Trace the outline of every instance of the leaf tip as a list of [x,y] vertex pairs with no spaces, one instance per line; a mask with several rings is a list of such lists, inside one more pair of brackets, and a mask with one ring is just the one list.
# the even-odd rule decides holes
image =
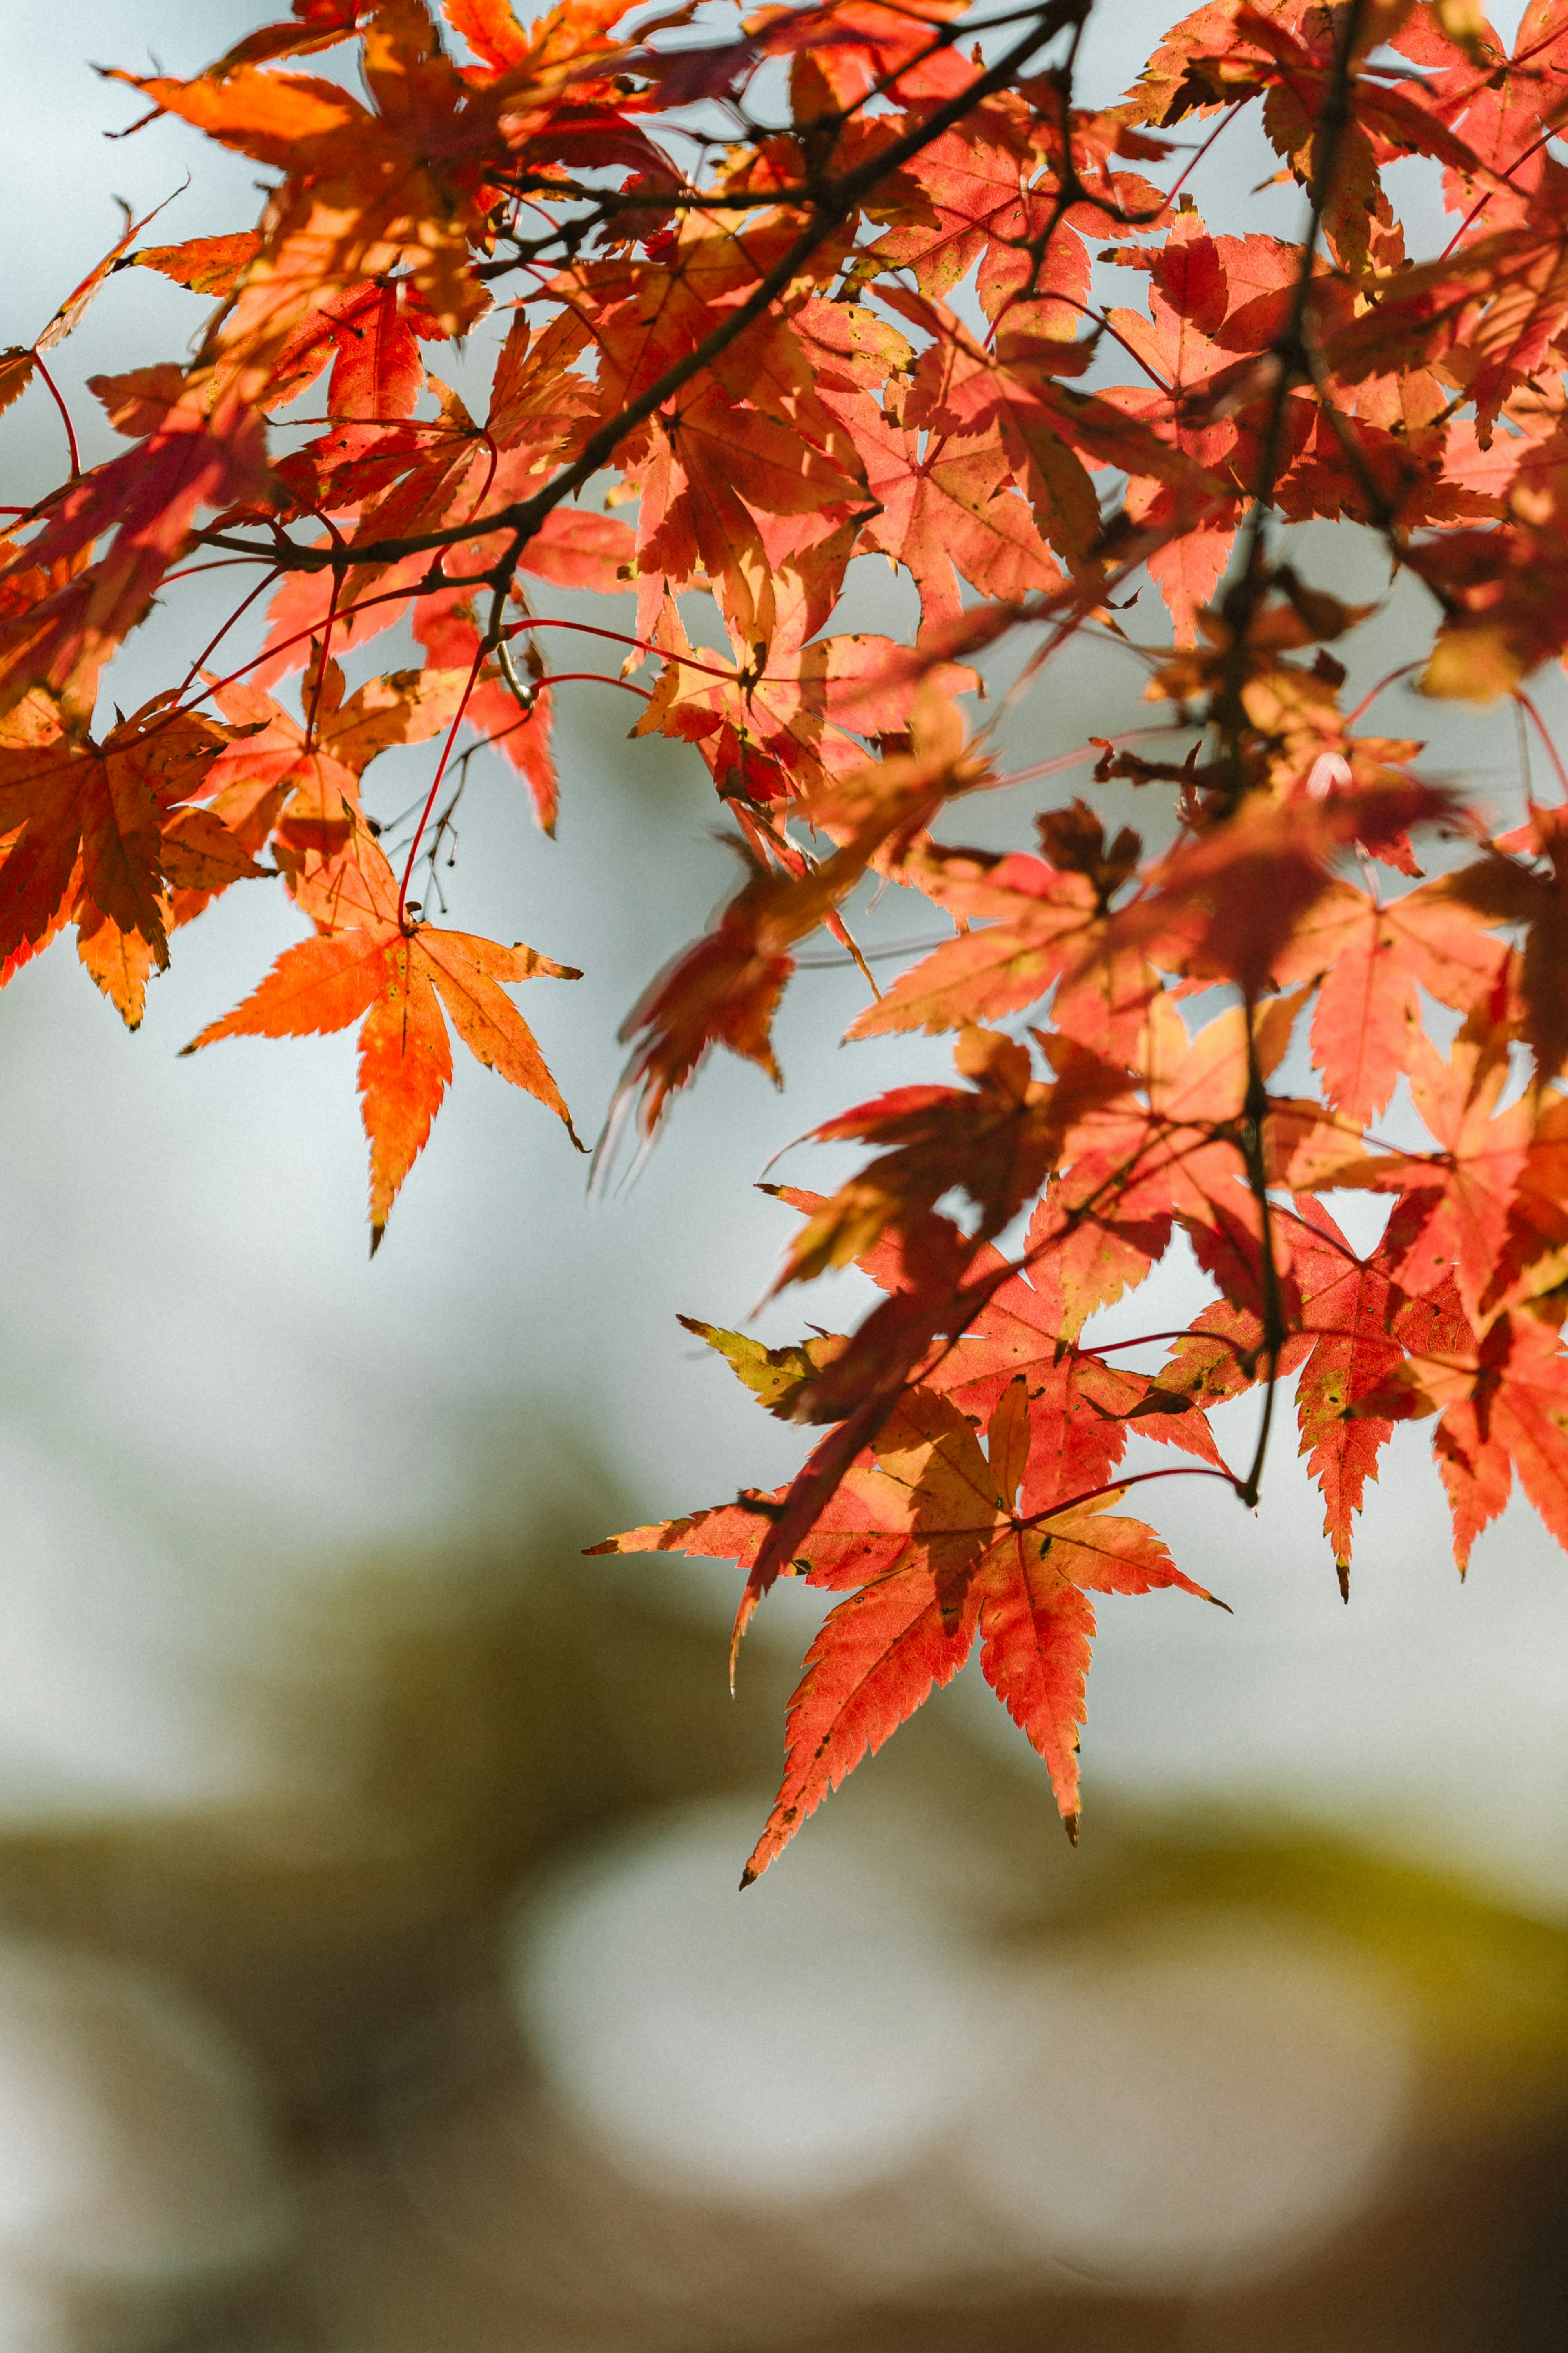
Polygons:
[[1342,1601],[1348,1606],[1350,1596],[1350,1563],[1348,1558],[1341,1557],[1336,1559],[1335,1565]]
[[1079,1820],[1080,1817],[1077,1810],[1062,1814],[1063,1826],[1070,1844],[1076,1849],[1079,1843]]
[[384,1221],[378,1223],[372,1223],[369,1250],[370,1258],[374,1260],[381,1245],[385,1230]]
[[729,1655],[729,1674],[731,1695],[734,1698],[736,1668],[740,1646],[755,1610],[759,1597],[749,1579],[739,1604],[732,1631]]

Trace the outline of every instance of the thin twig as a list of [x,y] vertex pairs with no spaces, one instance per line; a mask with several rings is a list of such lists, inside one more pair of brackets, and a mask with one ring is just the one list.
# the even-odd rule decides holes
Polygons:
[[68,409],[40,353],[35,352],[34,358],[37,372],[52,396],[62,419],[69,446],[70,478],[73,482],[79,478],[82,472],[77,438]]

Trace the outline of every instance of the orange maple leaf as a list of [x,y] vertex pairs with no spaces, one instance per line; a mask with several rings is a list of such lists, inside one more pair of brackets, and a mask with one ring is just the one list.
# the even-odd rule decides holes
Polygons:
[[[14,715],[19,721],[37,715],[39,725],[0,730],[0,977],[39,950],[68,918],[77,921],[81,960],[133,1029],[142,1019],[148,977],[167,965],[172,892],[196,887],[210,892],[258,871],[243,843],[216,813],[185,806],[211,790],[207,778],[235,732],[195,712],[180,710],[175,697],[165,692],[115,727],[100,745],[83,733],[67,733],[47,698],[36,695]],[[17,733],[34,733],[33,743],[16,743]]]
[[510,949],[472,935],[396,920],[396,882],[374,844],[359,844],[352,872],[365,888],[361,903],[340,892],[335,909],[358,913],[363,920],[286,949],[249,998],[229,1014],[208,1025],[184,1050],[188,1053],[224,1038],[301,1036],[335,1031],[361,1021],[359,1079],[363,1121],[370,1145],[371,1251],[378,1249],[395,1195],[425,1143],[453,1072],[447,1018],[475,1057],[559,1115],[577,1149],[583,1148],[531,1030],[505,993],[505,986],[542,976],[572,979],[581,974],[521,944]]

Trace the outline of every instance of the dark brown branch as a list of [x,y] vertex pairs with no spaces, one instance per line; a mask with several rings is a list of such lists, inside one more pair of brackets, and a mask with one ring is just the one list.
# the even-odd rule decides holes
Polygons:
[[1264,1147],[1264,1134],[1268,1107],[1267,1089],[1257,1050],[1254,1004],[1249,997],[1246,1008],[1248,1082],[1240,1142],[1249,1187],[1260,1221],[1259,1257],[1263,1311],[1263,1341],[1267,1367],[1263,1409],[1251,1466],[1237,1490],[1239,1499],[1252,1508],[1258,1504],[1269,1440],[1278,1384],[1279,1359],[1286,1335],[1279,1276],[1274,1255],[1272,1218]]

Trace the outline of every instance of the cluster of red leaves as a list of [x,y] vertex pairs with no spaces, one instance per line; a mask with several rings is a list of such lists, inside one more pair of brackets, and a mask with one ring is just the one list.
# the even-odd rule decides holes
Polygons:
[[[1432,595],[1427,693],[1494,699],[1568,645],[1568,169],[1552,145],[1568,113],[1568,0],[1532,0],[1511,57],[1469,0],[1212,0],[1173,28],[1119,107],[1078,104],[1072,66],[1094,0],[1043,0],[974,33],[962,0],[689,0],[650,17],[615,0],[565,0],[526,26],[504,0],[301,0],[202,75],[120,79],[273,175],[259,223],[170,246],[116,245],[33,343],[0,354],[0,407],[26,388],[112,271],[149,268],[216,303],[193,359],[91,381],[126,450],[37,498],[0,546],[0,978],[74,923],[81,962],[133,1028],[173,931],[240,881],[275,876],[311,928],[239,1008],[193,1041],[358,1028],[374,1247],[451,1078],[448,1021],[477,1057],[571,1121],[508,987],[566,966],[427,922],[412,888],[462,732],[500,748],[552,828],[552,683],[587,673],[644,696],[636,729],[695,744],[735,826],[744,885],[634,1009],[620,1112],[648,1137],[717,1042],[776,1076],[771,1026],[805,938],[825,926],[855,955],[844,908],[868,876],[922,893],[954,929],[856,1021],[851,1035],[954,1032],[958,1083],[902,1087],[816,1132],[870,1157],[832,1198],[806,1197],[781,1284],[857,1262],[883,1294],[858,1331],[777,1350],[699,1325],[768,1410],[824,1433],[786,1489],[619,1537],[605,1549],[699,1552],[747,1568],[740,1625],[781,1573],[837,1593],[792,1707],[785,1784],[747,1875],[970,1651],[1044,1759],[1070,1826],[1095,1593],[1191,1585],[1150,1527],[1116,1511],[1131,1434],[1257,1501],[1277,1382],[1295,1373],[1300,1436],[1342,1581],[1367,1482],[1397,1421],[1429,1414],[1460,1560],[1520,1482],[1567,1544],[1568,817],[1542,806],[1503,839],[1417,772],[1418,744],[1361,733],[1334,645],[1365,618],[1278,560],[1272,521],[1358,522]],[[1115,633],[1145,573],[1168,607],[1173,643],[1141,650],[1191,750],[1166,762],[1097,742],[1095,772],[1168,797],[1175,836],[1153,855],[1077,800],[1039,814],[1037,849],[996,857],[937,837],[947,806],[1006,781],[961,708],[981,649],[1032,631],[1034,670],[1086,633]],[[256,565],[259,585],[171,690],[94,740],[100,671],[174,582],[220,559]],[[1251,106],[1301,198],[1300,237],[1211,235],[1184,189],[1194,147]],[[1142,1282],[1181,1231],[1218,1294],[1152,1373],[1119,1366],[1089,1320]],[[397,868],[365,803],[368,765],[387,748],[440,737],[432,784]],[[875,551],[909,576],[921,617],[909,644],[835,627],[849,564]],[[1436,259],[1411,258],[1383,174],[1406,155],[1439,167],[1455,233]],[[427,363],[500,305],[504,330],[482,423]],[[348,688],[339,662],[405,618],[426,660]],[[1264,1400],[1250,1468],[1225,1464],[1206,1415],[1255,1386]],[[1317,1197],[1355,1187],[1390,1198],[1383,1240],[1358,1255]],[[621,596],[618,628],[550,616],[524,582]],[[621,677],[551,667],[565,629],[626,654]],[[1371,1131],[1402,1082],[1431,1146],[1395,1150]],[[226,668],[222,639],[270,591],[260,652]],[[1143,273],[1145,307],[1105,307],[1097,266]],[[363,97],[300,63],[355,43]],[[691,597],[708,597],[729,651],[693,642]],[[1422,836],[1467,845],[1424,880]],[[266,690],[302,669],[300,719]],[[1272,1086],[1294,1038],[1300,1092]]]

